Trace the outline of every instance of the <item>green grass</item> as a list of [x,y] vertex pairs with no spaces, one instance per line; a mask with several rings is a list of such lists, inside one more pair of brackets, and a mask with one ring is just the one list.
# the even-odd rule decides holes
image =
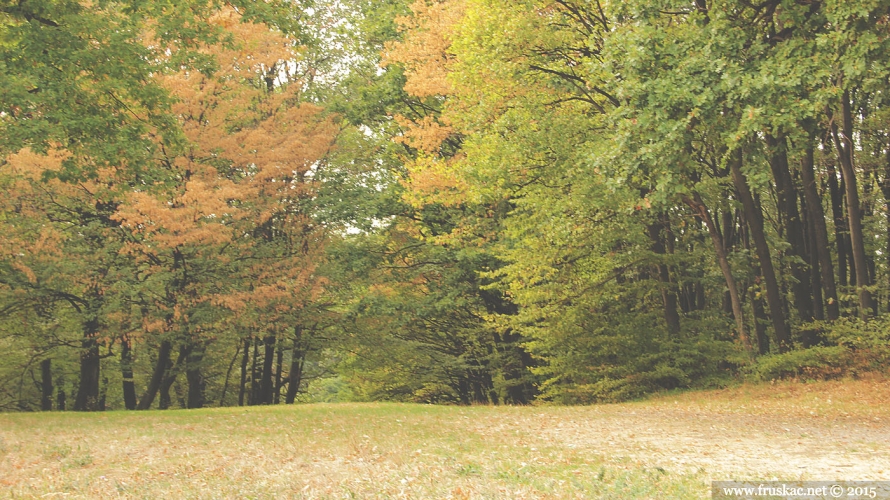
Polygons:
[[620,456],[604,457],[582,448],[574,449],[547,441],[530,422],[533,415],[557,418],[564,408],[456,407],[389,404],[322,404],[314,405],[215,409],[140,413],[114,412],[99,414],[0,414],[0,494],[14,498],[540,498],[699,498],[707,495],[707,478],[700,474],[682,475],[642,466]]

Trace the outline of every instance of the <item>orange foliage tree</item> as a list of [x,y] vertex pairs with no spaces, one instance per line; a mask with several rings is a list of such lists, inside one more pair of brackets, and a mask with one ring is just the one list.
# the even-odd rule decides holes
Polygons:
[[[209,45],[205,52],[219,62],[215,73],[183,72],[163,77],[163,83],[178,100],[172,111],[179,117],[190,145],[185,154],[162,159],[176,181],[159,195],[134,189],[115,216],[134,236],[135,243],[125,249],[142,266],[150,297],[149,311],[143,317],[143,330],[158,349],[157,361],[138,408],[149,408],[159,390],[161,408],[170,405],[169,389],[179,372],[185,371],[189,386],[187,407],[201,407],[204,402],[201,366],[208,345],[221,330],[238,329],[253,339],[253,328],[264,331],[265,351],[260,402],[272,403],[272,361],[276,336],[297,327],[293,322],[305,305],[323,291],[324,280],[316,273],[326,236],[324,225],[316,223],[311,212],[316,187],[312,174],[334,143],[336,124],[323,116],[319,107],[302,101],[299,75],[300,49],[294,41],[264,25],[245,22],[233,10],[213,17],[240,42],[236,46]],[[178,346],[179,356],[174,362],[172,352]]]

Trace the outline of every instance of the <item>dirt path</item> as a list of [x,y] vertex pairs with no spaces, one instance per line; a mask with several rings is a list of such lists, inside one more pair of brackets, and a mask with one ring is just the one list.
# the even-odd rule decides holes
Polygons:
[[736,477],[795,477],[826,480],[865,480],[890,479],[890,427],[879,422],[783,419],[776,417],[730,415],[681,410],[661,409],[657,411],[633,412],[604,411],[585,422],[577,421],[578,427],[549,430],[547,438],[570,447],[586,447],[607,456],[620,455],[657,467],[676,471],[702,469],[709,473],[727,478]]
[[673,472],[702,471],[715,480],[734,479],[890,480],[890,419],[866,411],[854,416],[841,413],[823,414],[815,404],[810,410],[805,406],[789,413],[774,405],[759,406],[755,400],[752,408],[731,409],[700,404],[662,402],[654,404],[611,405],[572,409],[559,416],[541,413],[521,424],[537,429],[546,443],[598,454],[612,461],[628,460],[649,467],[658,467]]

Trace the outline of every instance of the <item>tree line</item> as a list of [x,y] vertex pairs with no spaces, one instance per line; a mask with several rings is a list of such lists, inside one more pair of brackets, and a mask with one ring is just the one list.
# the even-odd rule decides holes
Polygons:
[[886,368],[890,303],[890,140],[884,97],[890,79],[889,2],[824,0],[708,1],[634,0],[614,5],[595,0],[318,2],[63,3],[37,1],[4,6],[0,111],[0,248],[0,404],[6,410],[200,407],[322,400],[394,400],[460,404],[611,401],[664,389],[717,386],[743,377],[839,376]]

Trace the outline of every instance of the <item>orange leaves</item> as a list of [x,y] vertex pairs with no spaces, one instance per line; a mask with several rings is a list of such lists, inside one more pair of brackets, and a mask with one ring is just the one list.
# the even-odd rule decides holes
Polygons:
[[7,166],[15,175],[34,180],[39,180],[46,171],[56,171],[60,169],[63,161],[71,155],[68,152],[60,149],[53,149],[49,151],[44,155],[35,153],[29,149],[23,149],[14,154],[7,157]]
[[410,177],[406,182],[410,190],[404,195],[406,201],[417,207],[431,202],[440,203],[447,206],[457,205],[465,201],[465,195],[467,187],[460,178],[456,169],[459,165],[460,157],[446,160],[438,157],[430,156],[423,156],[406,162]]
[[411,94],[420,98],[440,95],[448,95],[452,90],[447,78],[447,69],[449,58],[448,49],[450,45],[449,33],[462,17],[465,10],[465,2],[461,0],[445,0],[429,3],[424,0],[417,0],[411,6],[414,16],[396,18],[403,31],[405,37],[401,42],[389,44],[382,64],[401,63],[405,65],[407,81],[404,89]]
[[425,116],[419,121],[413,121],[401,115],[394,116],[397,123],[406,130],[404,135],[395,139],[398,142],[404,143],[424,153],[434,153],[440,148],[442,144],[454,131],[452,127],[441,123],[442,120],[438,120],[431,116]]
[[32,269],[21,262],[17,260],[12,260],[10,263],[11,267],[12,267],[20,272],[25,275],[30,283],[37,283],[37,278]]

